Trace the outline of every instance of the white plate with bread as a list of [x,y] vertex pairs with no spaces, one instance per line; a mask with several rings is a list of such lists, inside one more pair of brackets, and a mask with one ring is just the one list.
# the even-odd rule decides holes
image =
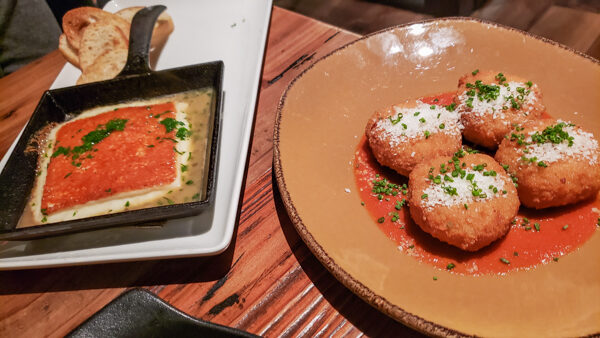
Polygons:
[[[217,185],[214,207],[197,216],[169,221],[162,226],[146,227],[123,227],[20,242],[0,242],[0,269],[16,269],[164,258],[185,257],[217,254],[228,248],[234,229],[251,131],[272,4],[272,0],[246,1],[242,0],[200,1],[171,0],[167,2],[132,0],[116,0],[108,3],[103,10],[112,13],[119,13],[119,19],[108,17],[121,23],[107,27],[103,24],[98,24],[86,34],[85,30],[71,34],[79,37],[79,45],[67,34],[61,39],[64,51],[72,63],[67,63],[53,84],[52,89],[65,87],[110,76],[123,60],[122,41],[118,35],[125,31],[134,10],[123,10],[134,6],[166,5],[168,17],[162,16],[154,30],[159,32],[152,44],[151,61],[154,70],[158,70],[218,60],[222,60],[225,65],[223,89],[226,94],[224,101]],[[114,44],[107,47],[98,42],[98,36],[108,35],[115,37]],[[0,163],[1,170],[9,156],[5,156]],[[84,50],[89,46],[94,46],[92,50]],[[96,61],[104,57],[103,63]]]

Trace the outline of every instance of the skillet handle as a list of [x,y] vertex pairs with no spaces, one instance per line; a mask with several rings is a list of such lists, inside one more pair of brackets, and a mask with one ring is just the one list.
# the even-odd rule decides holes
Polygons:
[[121,72],[116,77],[121,77],[131,75],[145,74],[151,72],[149,65],[149,55],[150,43],[154,26],[158,17],[167,7],[159,4],[155,6],[145,7],[136,13],[131,24],[128,54],[126,64]]

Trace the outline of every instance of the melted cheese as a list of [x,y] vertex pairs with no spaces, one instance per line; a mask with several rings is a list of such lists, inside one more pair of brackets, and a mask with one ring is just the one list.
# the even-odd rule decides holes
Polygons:
[[[45,219],[47,223],[51,223],[105,214],[120,212],[137,208],[140,206],[148,204],[168,195],[169,192],[181,188],[183,184],[181,166],[187,164],[189,160],[188,154],[193,151],[192,141],[188,138],[184,140],[179,140],[176,146],[177,152],[175,156],[177,169],[175,179],[170,183],[159,187],[142,189],[115,194],[103,199],[92,201],[79,205],[61,210],[48,215],[43,215],[41,208],[42,204],[43,189],[47,178],[47,170],[42,170],[32,193],[31,211],[35,220]],[[169,101],[164,99],[156,99],[142,102],[120,104],[108,107],[100,107],[87,110],[68,122],[95,116],[117,108],[135,107],[152,105]],[[184,123],[184,127],[191,129],[185,111],[188,107],[188,103],[175,102],[175,119]],[[49,144],[56,144],[56,134],[64,124],[53,128],[48,137]],[[46,168],[50,162],[52,156],[43,156],[39,168]]]

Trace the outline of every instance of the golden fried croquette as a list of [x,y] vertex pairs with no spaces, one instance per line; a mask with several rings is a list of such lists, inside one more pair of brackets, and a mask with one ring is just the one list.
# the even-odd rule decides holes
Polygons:
[[379,163],[393,169],[406,177],[419,162],[439,156],[450,155],[460,149],[462,140],[458,116],[455,112],[450,111],[439,105],[429,105],[417,100],[400,105],[394,105],[384,111],[375,113],[368,122],[366,128],[366,135],[373,154]]
[[470,141],[490,149],[496,149],[502,139],[510,130],[513,124],[522,124],[529,121],[538,119],[545,109],[542,103],[542,94],[538,86],[529,81],[513,76],[491,71],[475,72],[465,75],[459,79],[457,95],[454,102],[461,117],[461,121],[464,127],[463,136]]
[[496,161],[489,156],[481,154],[467,154],[461,150],[452,157],[448,156],[439,157],[425,162],[416,166],[409,176],[409,206],[411,217],[423,230],[442,241],[467,251],[477,251],[505,235],[510,230],[510,222],[517,214],[519,207],[519,201],[515,187],[510,178]]
[[551,120],[534,121],[523,127],[517,127],[502,141],[495,156],[496,160],[507,167],[508,172],[516,178],[520,200],[525,206],[538,209],[565,205],[574,203],[597,195],[600,188],[600,164],[598,160],[598,143],[592,134],[567,122]]

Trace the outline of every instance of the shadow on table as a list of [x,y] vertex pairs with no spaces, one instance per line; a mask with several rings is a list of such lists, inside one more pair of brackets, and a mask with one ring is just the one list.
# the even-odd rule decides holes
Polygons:
[[[273,193],[279,220],[286,239],[292,251],[303,270],[330,305],[334,308],[348,321],[367,336],[377,336],[425,337],[425,336],[399,323],[375,309],[353,293],[333,277],[310,251],[299,236],[287,214],[276,183],[273,183]],[[274,175],[273,182],[277,182]]]
[[235,263],[233,259],[237,230],[236,224],[231,243],[226,251],[221,254],[215,256],[158,260],[135,262],[116,263],[37,269],[9,271],[0,271],[0,295],[77,290],[150,286],[215,281],[224,277]]

